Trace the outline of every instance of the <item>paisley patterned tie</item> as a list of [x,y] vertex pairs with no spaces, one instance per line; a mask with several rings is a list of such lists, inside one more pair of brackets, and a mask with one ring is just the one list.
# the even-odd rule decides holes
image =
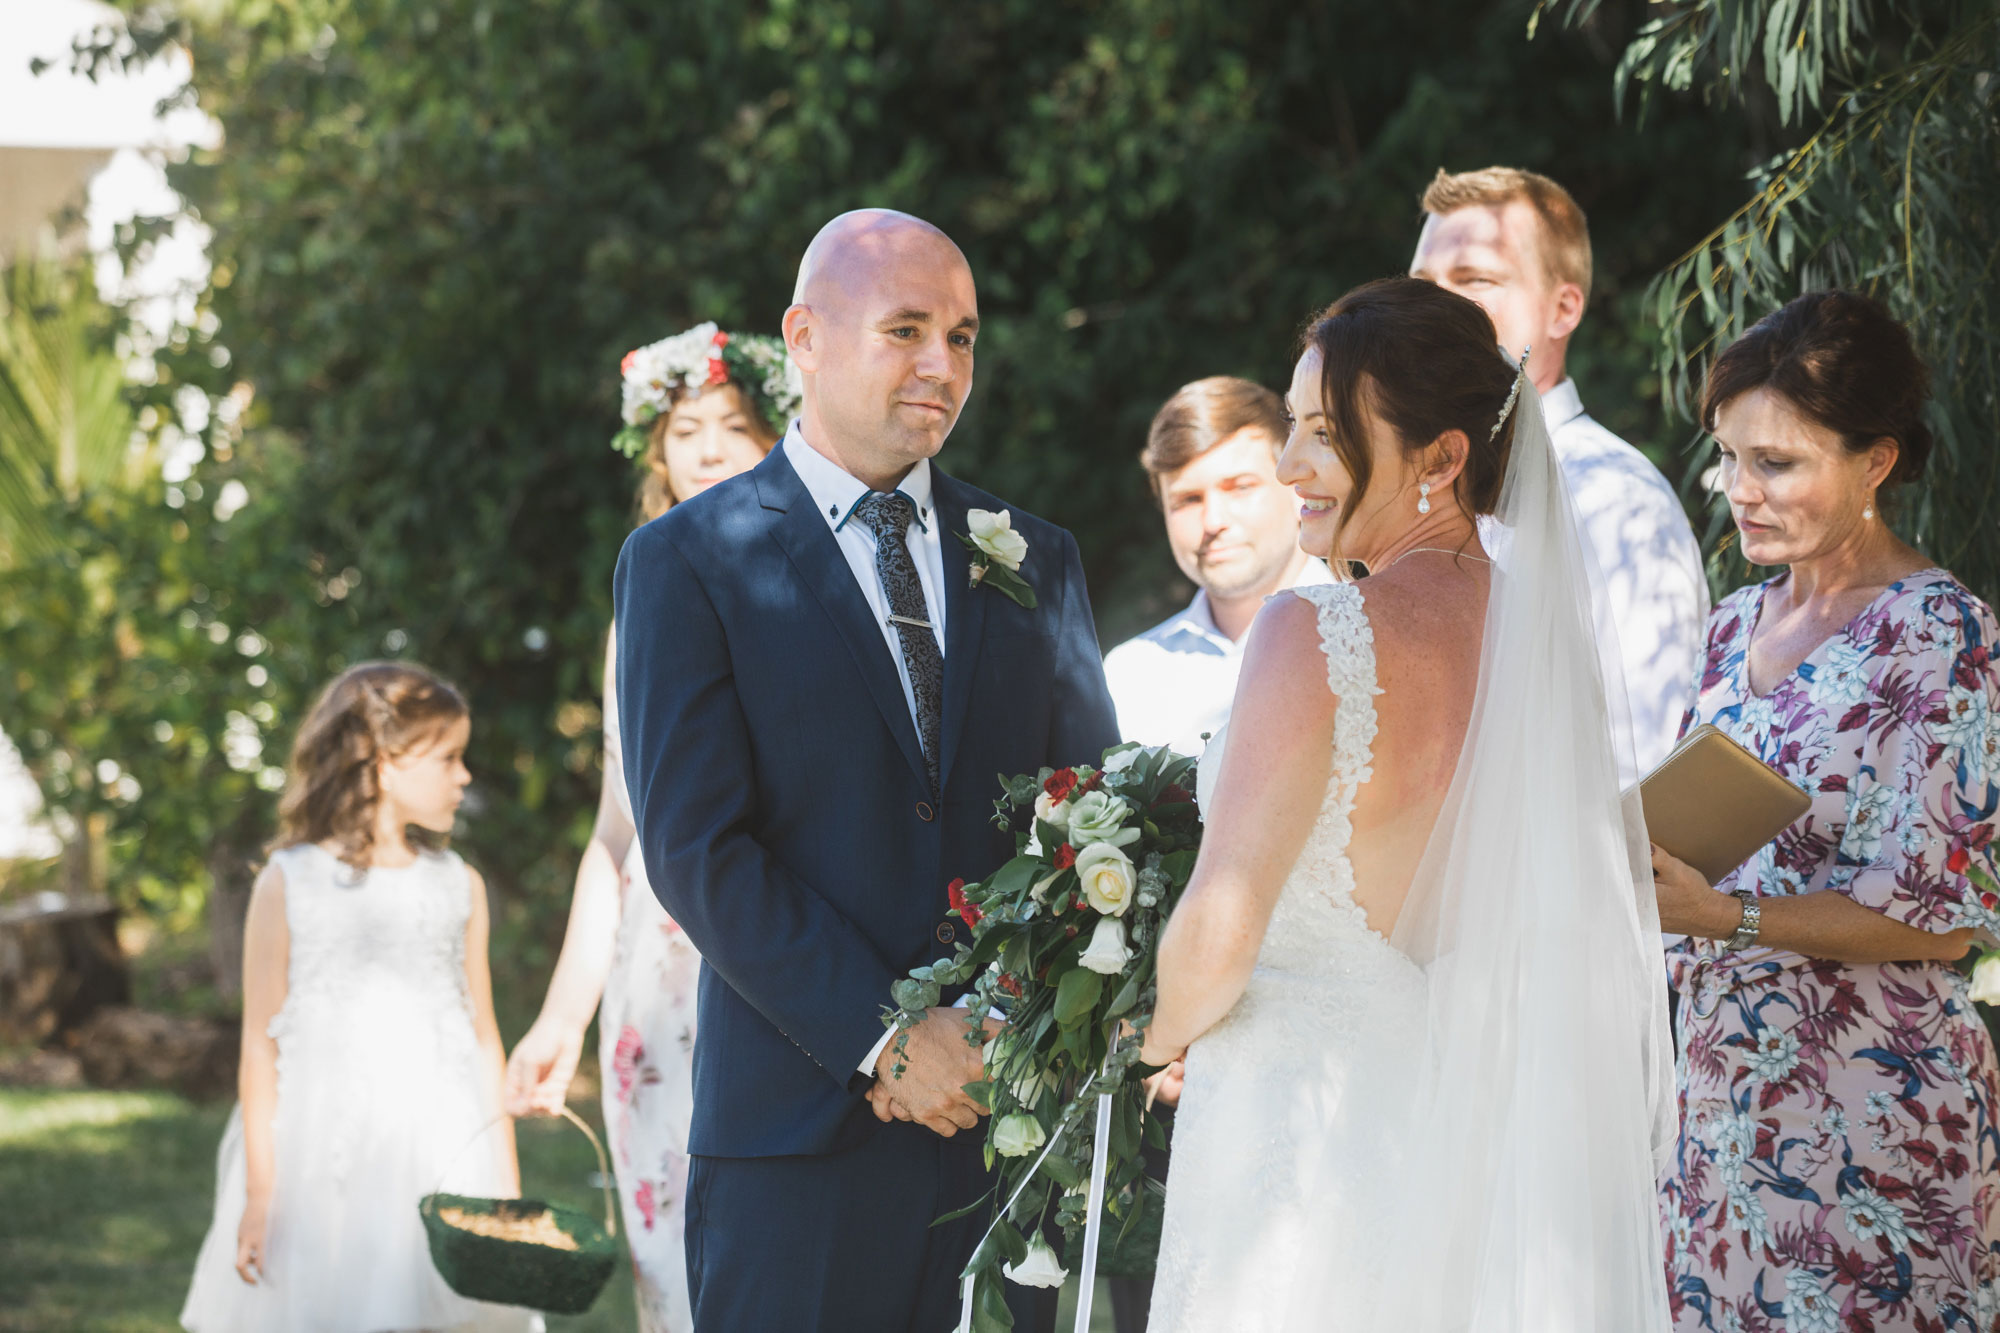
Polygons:
[[914,516],[914,502],[899,492],[870,492],[851,511],[876,535],[876,569],[890,608],[890,619],[897,632],[916,707],[916,720],[933,796],[940,794],[939,755],[942,696],[943,656],[933,629],[916,567],[906,544],[906,532]]

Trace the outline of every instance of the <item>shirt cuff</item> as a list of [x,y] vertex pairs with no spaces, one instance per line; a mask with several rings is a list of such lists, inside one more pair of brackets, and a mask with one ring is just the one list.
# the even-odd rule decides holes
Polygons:
[[876,1062],[898,1029],[892,1027],[885,1030],[881,1038],[874,1044],[858,1067],[860,1073],[870,1077],[874,1076]]

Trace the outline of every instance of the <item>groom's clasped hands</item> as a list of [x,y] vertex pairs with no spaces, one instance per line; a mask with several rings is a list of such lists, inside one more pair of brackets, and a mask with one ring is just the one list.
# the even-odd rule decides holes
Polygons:
[[[877,1057],[874,1082],[867,1095],[877,1119],[913,1121],[949,1139],[960,1129],[974,1129],[989,1109],[972,1098],[964,1088],[985,1078],[980,1047],[966,1042],[966,1014],[963,1009],[935,1007],[907,1033],[907,1040],[900,1054],[892,1040]],[[1004,1025],[991,1018],[984,1021],[985,1036],[990,1039]],[[899,1063],[904,1066],[900,1077],[895,1071]]]

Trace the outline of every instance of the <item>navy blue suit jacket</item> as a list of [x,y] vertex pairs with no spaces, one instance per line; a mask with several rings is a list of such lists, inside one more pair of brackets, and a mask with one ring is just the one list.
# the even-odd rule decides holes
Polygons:
[[1014,509],[1013,524],[1030,548],[1020,572],[1039,597],[1031,612],[994,589],[969,587],[966,510],[1006,505],[933,469],[935,517],[943,526],[946,643],[939,797],[934,797],[891,651],[833,534],[780,447],[756,468],[674,508],[627,539],[616,570],[617,686],[626,773],[646,869],[658,897],[702,953],[691,1152],[713,1157],[819,1154],[859,1143],[877,1128],[857,1067],[880,1036],[892,980],[949,952],[966,927],[945,915],[951,878],[982,879],[1013,853],[1012,837],[991,823],[999,776],[1096,759],[1118,736],[1076,545],[1068,532]]

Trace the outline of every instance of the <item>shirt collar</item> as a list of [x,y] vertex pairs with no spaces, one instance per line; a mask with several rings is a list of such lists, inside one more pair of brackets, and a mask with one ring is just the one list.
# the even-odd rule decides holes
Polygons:
[[1586,414],[1573,379],[1567,377],[1540,397],[1546,423],[1552,431]]
[[[856,506],[871,492],[866,485],[803,440],[799,421],[792,421],[781,446],[819,512],[836,532],[844,526]],[[932,476],[928,458],[918,462],[895,489],[913,502],[919,527],[929,532],[933,513]]]

